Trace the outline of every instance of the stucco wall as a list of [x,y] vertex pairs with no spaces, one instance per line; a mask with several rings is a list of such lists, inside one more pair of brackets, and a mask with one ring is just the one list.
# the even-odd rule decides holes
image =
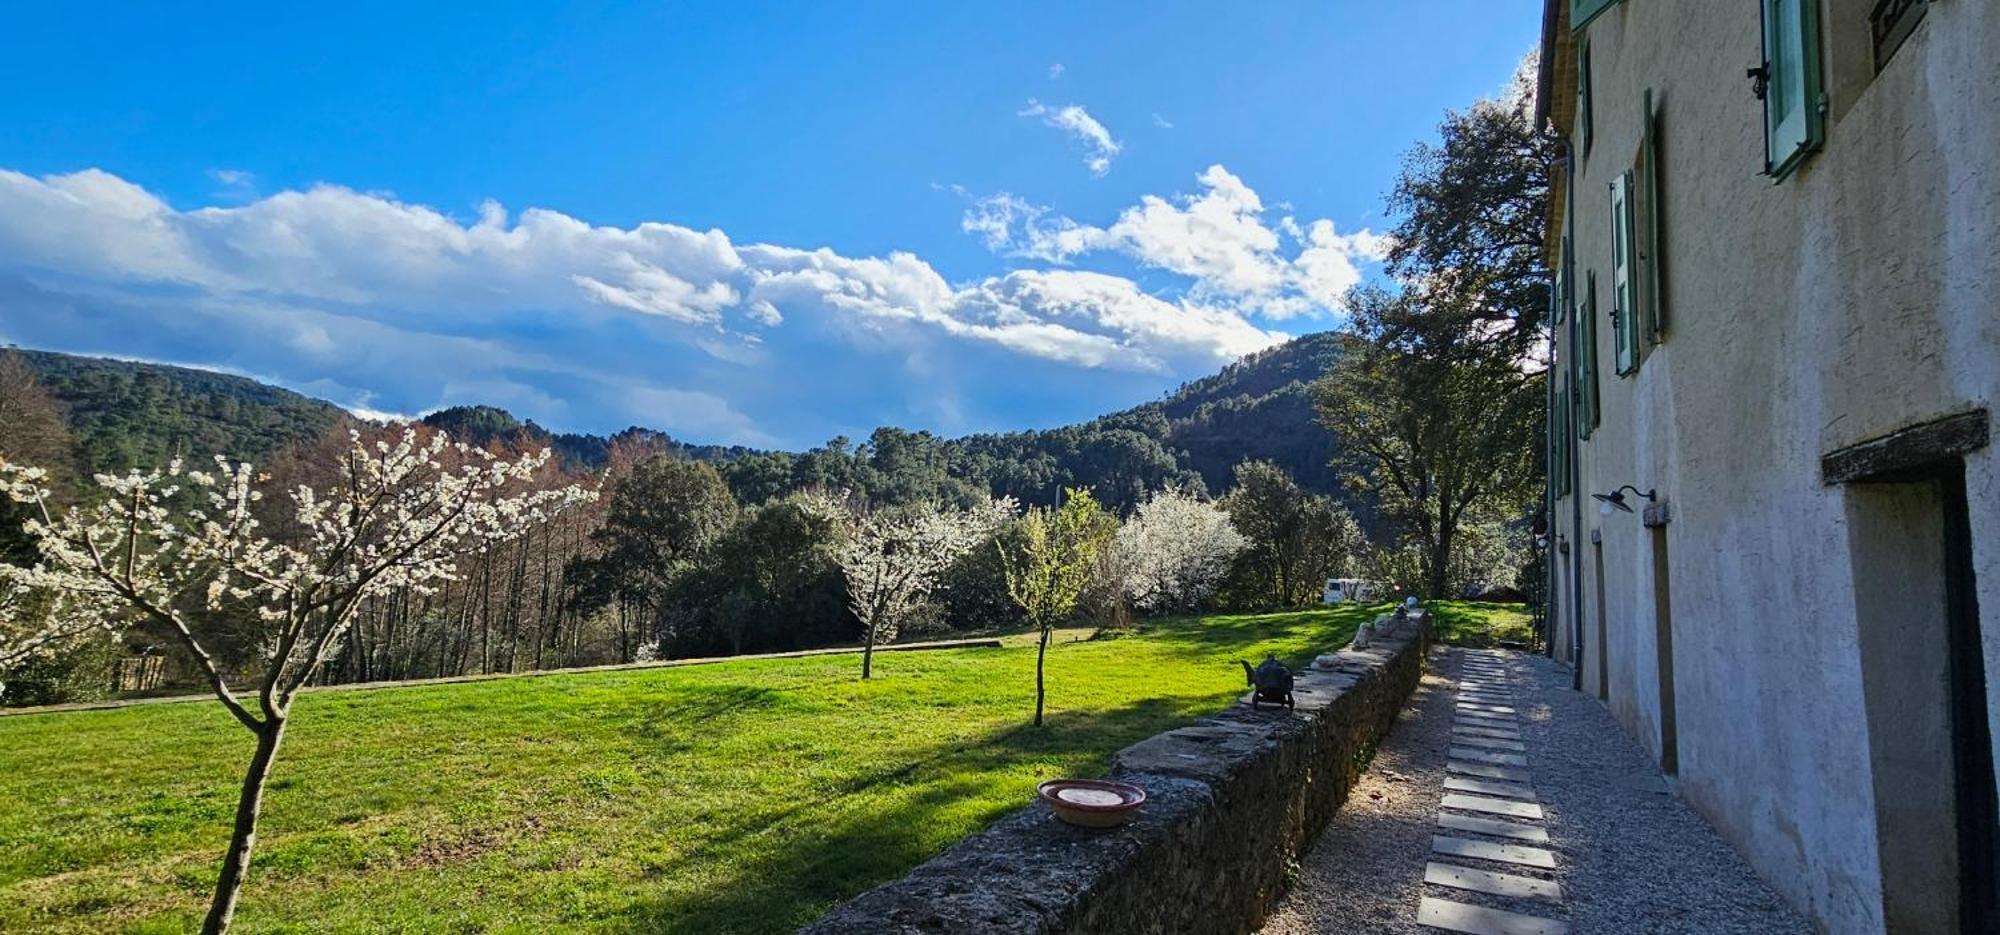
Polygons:
[[913,933],[1234,933],[1252,931],[1282,893],[1286,869],[1331,818],[1421,676],[1426,639],[1412,624],[1405,640],[1380,641],[1367,652],[1341,652],[1340,671],[1308,671],[1298,675],[1295,712],[1240,705],[1194,726],[1157,735],[1116,754],[1111,777],[1140,785],[1150,796],[1136,822],[1116,830],[1086,830],[1059,823],[1039,801],[948,850],[903,878],[865,893],[800,931],[814,935]]
[[[1880,876],[1845,491],[1821,482],[1822,454],[1923,421],[2000,401],[2000,4],[1941,0],[1878,76],[1852,53],[1869,4],[1832,0],[1824,5],[1835,106],[1823,150],[1778,184],[1762,176],[1762,112],[1743,71],[1761,59],[1757,4],[1718,0],[1661,3],[1626,0],[1591,24],[1595,147],[1575,165],[1574,234],[1578,286],[1596,269],[1600,315],[1612,309],[1609,179],[1633,164],[1641,136],[1642,94],[1651,87],[1662,112],[1665,290],[1671,332],[1631,377],[1616,376],[1609,319],[1598,325],[1602,422],[1580,449],[1579,495],[1633,483],[1668,500],[1680,790],[1783,894],[1833,931],[1872,931],[1882,928]],[[1657,758],[1660,742],[1650,536],[1635,515],[1600,516],[1588,500],[1570,559],[1583,581],[1586,643],[1596,635],[1590,530],[1602,534],[1612,712]],[[2000,712],[2000,471],[1991,446],[1967,457],[1966,471],[1992,712]],[[1569,535],[1570,503],[1556,504],[1557,532]],[[1595,646],[1582,667],[1595,688]]]

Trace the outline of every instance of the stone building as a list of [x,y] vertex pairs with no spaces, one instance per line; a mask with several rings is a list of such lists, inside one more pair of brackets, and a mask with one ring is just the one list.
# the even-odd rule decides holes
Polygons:
[[2000,1],[1957,0],[1547,0],[1538,113],[1567,143],[1556,176],[1544,246],[1557,281],[1548,499],[1555,652],[1672,776],[1674,787],[1788,899],[1830,931],[1997,931],[1994,724],[2000,705],[2000,457],[1989,440],[2000,383]]

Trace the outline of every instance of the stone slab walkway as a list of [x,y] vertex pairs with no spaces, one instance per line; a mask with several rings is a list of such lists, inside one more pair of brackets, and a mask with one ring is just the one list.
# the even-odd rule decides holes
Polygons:
[[1474,935],[1571,935],[1588,932],[1785,933],[1811,931],[1669,788],[1650,761],[1595,700],[1568,689],[1568,673],[1545,658],[1504,652],[1439,649],[1411,704],[1346,803],[1302,863],[1298,881],[1262,930],[1271,934],[1462,931]]

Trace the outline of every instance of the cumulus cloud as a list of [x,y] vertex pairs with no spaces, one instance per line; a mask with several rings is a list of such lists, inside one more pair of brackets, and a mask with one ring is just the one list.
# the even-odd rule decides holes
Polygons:
[[1108,173],[1112,161],[1122,150],[1122,144],[1113,138],[1109,130],[1082,107],[1074,104],[1052,107],[1031,98],[1025,108],[1018,112],[1018,116],[1037,118],[1045,125],[1059,130],[1081,144],[1085,151],[1085,165],[1095,175],[1101,177]]
[[1387,238],[1366,230],[1344,235],[1330,220],[1320,219],[1303,226],[1289,214],[1267,224],[1265,204],[1257,193],[1221,165],[1211,166],[1198,177],[1199,193],[1169,197],[1146,195],[1105,227],[1082,224],[1006,192],[977,200],[964,212],[960,228],[980,238],[987,248],[1018,257],[1065,264],[1080,256],[1104,251],[1119,253],[1142,264],[1191,279],[1189,294],[1196,303],[1240,309],[1277,319],[1340,309],[1344,294],[1362,279],[1361,264],[1379,262],[1386,254]]
[[[320,387],[335,402],[376,411],[415,411],[468,402],[494,402],[555,425],[590,426],[618,417],[711,439],[752,443],[785,437],[760,430],[772,412],[873,402],[898,390],[869,389],[890,358],[1000,385],[1021,377],[1024,362],[1056,372],[1197,374],[1284,338],[1250,323],[1220,292],[1158,297],[1121,277],[1058,267],[954,283],[913,253],[855,257],[829,250],[733,241],[726,233],[657,222],[610,228],[539,207],[512,214],[495,201],[482,204],[468,221],[424,205],[334,185],[280,192],[241,205],[178,209],[126,179],[95,169],[40,177],[0,169],[0,280],[43,298],[10,308],[10,338],[44,345],[183,361],[206,358]],[[1101,231],[1043,215],[1023,201],[965,221],[966,229],[1000,246],[1031,226],[1059,266],[1088,250],[1129,241],[1168,257],[1171,251],[1135,229]],[[1180,257],[1169,268],[1224,278],[1227,265],[1213,258]],[[847,413],[864,427],[894,416]],[[900,390],[912,400],[934,392],[912,385]],[[938,367],[954,355],[973,364]]]

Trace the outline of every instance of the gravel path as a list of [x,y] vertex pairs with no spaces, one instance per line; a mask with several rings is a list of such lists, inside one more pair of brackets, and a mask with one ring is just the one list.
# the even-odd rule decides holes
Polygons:
[[[1443,901],[1535,916],[1571,933],[1803,933],[1812,931],[1668,787],[1649,759],[1594,698],[1569,690],[1568,672],[1540,656],[1500,654],[1498,675],[1475,676],[1488,697],[1504,692],[1519,716],[1507,729],[1518,728],[1532,788],[1517,794],[1539,802],[1545,815],[1521,823],[1546,829],[1549,840],[1530,846],[1554,852],[1554,870],[1431,853],[1444,787],[1459,679],[1469,659],[1492,661],[1495,655],[1440,649],[1410,706],[1341,811],[1303,861],[1297,883],[1263,928],[1266,933],[1436,932],[1416,923],[1420,903]],[[1506,898],[1423,882],[1432,861],[1561,887],[1559,899]],[[1488,844],[1526,843],[1454,829],[1442,834]]]
[[1442,796],[1453,694],[1451,682],[1439,676],[1437,655],[1407,707],[1336,816],[1301,863],[1299,875],[1288,896],[1267,921],[1263,932],[1284,935],[1308,933],[1421,932],[1415,921],[1438,802]]

